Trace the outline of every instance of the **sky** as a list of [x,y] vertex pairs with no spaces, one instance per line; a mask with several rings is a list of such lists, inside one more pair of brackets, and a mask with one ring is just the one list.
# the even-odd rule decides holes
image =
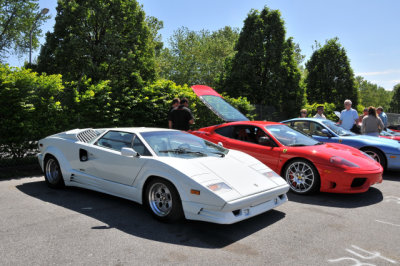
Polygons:
[[[306,57],[304,63],[308,60],[312,54],[315,41],[325,45],[326,40],[336,37],[345,49],[354,73],[375,84],[391,91],[394,86],[400,82],[400,21],[398,13],[400,9],[400,0],[394,0],[200,0],[137,0],[142,6],[147,16],[152,16],[164,22],[164,27],[160,32],[165,46],[168,46],[168,40],[175,30],[183,26],[191,30],[199,31],[203,29],[215,31],[227,26],[242,28],[244,20],[251,9],[261,10],[266,6],[271,9],[279,10],[285,23],[286,37],[293,37],[295,42],[299,44],[302,52]],[[40,8],[50,8],[49,14],[53,17],[42,26],[43,32],[53,31],[56,13],[56,0],[39,0]],[[18,59],[14,56],[10,56],[7,62],[13,66],[22,66],[24,61],[28,61],[29,54]],[[34,62],[40,49],[34,52],[32,57]],[[44,36],[39,42],[44,43]]]

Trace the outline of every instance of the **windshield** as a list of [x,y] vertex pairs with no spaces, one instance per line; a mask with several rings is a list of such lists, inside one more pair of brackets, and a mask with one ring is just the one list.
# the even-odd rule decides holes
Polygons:
[[317,145],[321,143],[317,141],[308,136],[285,125],[270,125],[265,127],[282,145],[287,146],[306,146]]
[[246,117],[236,109],[233,107],[223,99],[220,97],[212,95],[204,95],[199,98],[216,114],[222,119],[225,121],[229,122],[234,121],[248,121],[250,120]]
[[211,156],[224,157],[228,152],[228,150],[220,146],[207,141],[198,137],[185,132],[177,131],[158,131],[154,132],[145,132],[141,134],[144,139],[158,156],[172,157],[187,158],[194,158],[198,157]]
[[356,134],[337,125],[333,121],[327,120],[322,120],[321,122],[331,130],[337,134],[337,135],[342,136],[352,136],[356,135]]

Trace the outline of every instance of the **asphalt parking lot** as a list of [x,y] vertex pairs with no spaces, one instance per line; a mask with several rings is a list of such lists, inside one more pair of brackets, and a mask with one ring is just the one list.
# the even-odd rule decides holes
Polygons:
[[248,220],[232,225],[219,225],[201,222],[185,221],[174,224],[165,224],[155,221],[143,207],[132,202],[103,194],[75,188],[56,190],[47,187],[42,176],[0,181],[0,265],[159,265],[163,264],[228,265],[400,265],[400,172],[385,173],[383,183],[374,185],[367,193],[352,195],[322,193],[310,196],[301,196],[289,193],[289,202],[273,210]]

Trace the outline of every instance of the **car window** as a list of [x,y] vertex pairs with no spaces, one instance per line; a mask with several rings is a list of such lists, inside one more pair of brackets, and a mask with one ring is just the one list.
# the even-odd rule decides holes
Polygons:
[[327,137],[328,135],[322,132],[323,131],[321,130],[325,128],[320,124],[315,122],[311,122],[310,125],[310,131],[311,135],[313,135]]
[[215,144],[193,135],[185,132],[177,131],[156,131],[152,132],[144,132],[140,134],[158,156],[170,157],[187,158],[187,159],[200,157],[207,156],[222,157],[227,154],[229,150]]
[[133,133],[129,133],[116,131],[109,131],[96,142],[95,145],[108,148],[119,151],[124,147],[132,147],[132,140],[134,135]]
[[309,121],[294,121],[292,126],[293,128],[306,134],[309,135],[311,134],[311,126]]
[[273,135],[282,145],[287,146],[308,146],[321,144],[319,142],[306,135],[305,134],[295,130],[292,128],[285,125],[269,125],[267,126],[266,127],[267,131]]
[[235,129],[231,126],[224,126],[226,127],[221,127],[216,129],[215,132],[220,135],[225,137],[232,138],[233,138],[233,129]]
[[149,151],[145,146],[141,140],[136,136],[135,137],[133,141],[133,149],[141,155],[144,156],[152,156],[152,155]]

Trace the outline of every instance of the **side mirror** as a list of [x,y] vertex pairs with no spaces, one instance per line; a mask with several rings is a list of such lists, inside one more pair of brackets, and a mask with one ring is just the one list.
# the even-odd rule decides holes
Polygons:
[[331,133],[326,129],[325,128],[320,131],[328,137],[332,137]]
[[218,145],[222,147],[223,147],[223,143],[222,142],[218,142]]
[[123,147],[121,150],[121,154],[122,156],[131,157],[139,157],[140,155],[135,150],[131,148]]

